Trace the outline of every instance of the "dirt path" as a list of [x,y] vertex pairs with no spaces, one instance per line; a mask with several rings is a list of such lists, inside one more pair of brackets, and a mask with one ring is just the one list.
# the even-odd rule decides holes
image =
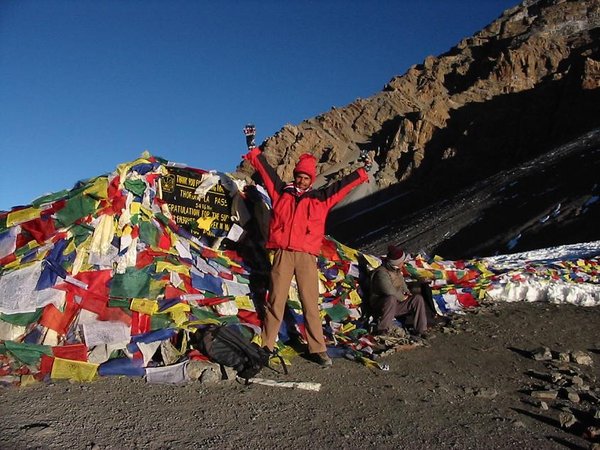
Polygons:
[[[435,333],[428,346],[386,357],[390,372],[372,371],[353,361],[335,359],[332,369],[323,369],[300,358],[294,359],[289,376],[276,376],[271,372],[262,372],[263,377],[322,383],[321,392],[313,392],[254,385],[246,387],[235,382],[222,382],[216,385],[189,384],[181,386],[150,385],[139,379],[104,379],[88,384],[62,382],[19,389],[1,389],[0,449],[45,448],[149,448],[430,448],[589,448],[590,441],[580,437],[580,423],[568,429],[560,427],[559,414],[571,411],[582,417],[600,395],[600,308],[590,308],[520,303],[494,305],[455,321],[459,333]],[[542,380],[542,373],[549,373],[548,362],[532,360],[521,352],[545,345],[554,351],[585,350],[595,359],[592,367],[574,365],[590,388],[590,397],[582,396],[579,405],[562,399],[547,402],[549,409],[545,411],[529,392],[534,388],[552,387]]]

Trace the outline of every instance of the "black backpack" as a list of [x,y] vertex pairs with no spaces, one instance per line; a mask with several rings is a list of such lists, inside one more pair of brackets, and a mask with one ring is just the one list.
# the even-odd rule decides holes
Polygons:
[[285,372],[287,375],[287,369],[283,360],[280,356],[274,355],[265,349],[252,342],[242,334],[237,326],[231,325],[208,325],[207,327],[197,330],[192,336],[191,341],[192,345],[216,363],[226,366],[231,367],[236,371],[238,376],[247,380],[253,377],[260,372],[263,367],[269,367],[269,360],[271,356],[278,356],[281,362]]

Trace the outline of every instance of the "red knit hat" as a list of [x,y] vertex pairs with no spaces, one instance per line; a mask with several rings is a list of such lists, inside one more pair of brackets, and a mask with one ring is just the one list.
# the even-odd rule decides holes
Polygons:
[[311,179],[311,183],[314,183],[316,176],[316,159],[313,155],[305,153],[301,155],[298,162],[295,167],[294,172],[294,176],[298,173],[302,173],[308,175]]
[[389,245],[386,257],[389,263],[395,266],[399,265],[405,261],[407,255],[402,249],[398,247],[393,245]]

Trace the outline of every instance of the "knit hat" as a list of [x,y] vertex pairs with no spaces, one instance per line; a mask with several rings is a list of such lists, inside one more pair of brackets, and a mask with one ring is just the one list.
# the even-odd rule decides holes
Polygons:
[[402,249],[398,247],[393,245],[389,245],[386,257],[387,261],[392,265],[397,266],[403,263],[406,259],[406,253]]
[[316,159],[313,155],[305,153],[300,156],[299,160],[294,169],[294,176],[298,173],[302,173],[308,175],[311,179],[311,183],[314,183],[316,176]]

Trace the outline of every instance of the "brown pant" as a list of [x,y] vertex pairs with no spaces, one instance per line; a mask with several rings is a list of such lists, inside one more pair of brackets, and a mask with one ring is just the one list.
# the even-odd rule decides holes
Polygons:
[[424,299],[420,294],[410,296],[406,301],[400,301],[394,296],[381,297],[377,306],[379,315],[377,329],[378,332],[384,332],[392,328],[394,317],[410,314],[414,315],[413,325],[415,332],[422,333],[426,331],[427,327],[427,314],[426,305]]
[[262,338],[263,345],[272,350],[276,340],[284,314],[292,277],[295,274],[304,316],[306,335],[309,353],[317,353],[326,351],[321,318],[319,313],[318,300],[318,274],[315,256],[307,253],[279,249],[275,251],[271,273],[271,287],[266,307],[265,318],[263,325]]

